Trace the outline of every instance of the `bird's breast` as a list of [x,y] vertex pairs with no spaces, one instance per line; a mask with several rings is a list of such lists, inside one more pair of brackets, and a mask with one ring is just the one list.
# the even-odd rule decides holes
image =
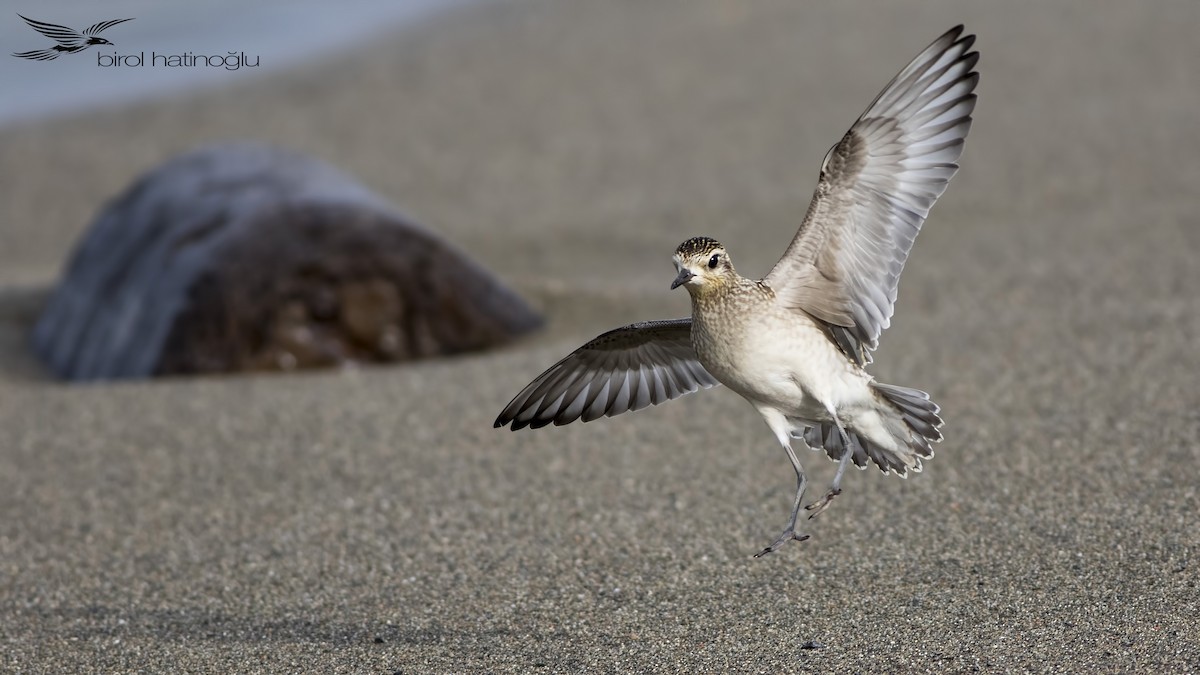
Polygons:
[[819,420],[830,407],[837,408],[844,399],[858,397],[860,390],[865,392],[869,377],[842,355],[815,322],[802,313],[778,309],[770,305],[760,305],[740,311],[694,311],[692,337],[693,345],[702,364],[723,384],[753,402],[766,403],[798,417]]

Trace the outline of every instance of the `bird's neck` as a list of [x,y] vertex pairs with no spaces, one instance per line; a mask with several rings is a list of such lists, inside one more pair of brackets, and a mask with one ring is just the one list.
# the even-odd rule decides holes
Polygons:
[[755,282],[738,275],[734,275],[719,283],[711,284],[698,288],[688,288],[694,315],[715,311],[722,307],[737,296],[754,291]]

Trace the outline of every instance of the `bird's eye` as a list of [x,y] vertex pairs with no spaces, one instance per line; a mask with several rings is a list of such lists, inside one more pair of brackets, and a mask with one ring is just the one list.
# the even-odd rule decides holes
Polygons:
[[719,263],[720,259],[720,254],[715,254],[711,256],[708,262],[708,267],[714,270]]

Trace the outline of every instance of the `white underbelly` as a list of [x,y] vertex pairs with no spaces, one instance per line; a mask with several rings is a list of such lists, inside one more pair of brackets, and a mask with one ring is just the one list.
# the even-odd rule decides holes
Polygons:
[[816,326],[804,321],[788,322],[785,329],[764,322],[748,326],[742,334],[726,338],[739,345],[736,349],[723,350],[697,346],[702,363],[724,384],[756,405],[767,405],[791,417],[813,422],[832,421],[829,411],[855,407],[870,400],[870,376],[848,360]]

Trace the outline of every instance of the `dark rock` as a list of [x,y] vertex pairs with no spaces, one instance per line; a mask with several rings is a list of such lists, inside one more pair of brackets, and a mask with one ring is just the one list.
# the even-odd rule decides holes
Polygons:
[[818,641],[806,641],[799,647],[803,650],[816,650],[823,649],[827,646],[823,643]]
[[148,173],[103,209],[72,256],[66,275],[43,312],[34,331],[34,349],[58,376],[75,380],[319,367],[351,361],[372,362],[404,361],[481,349],[500,344],[540,326],[541,318],[526,303],[458,249],[413,222],[345,174],[315,159],[255,143],[210,145],[174,159]]

